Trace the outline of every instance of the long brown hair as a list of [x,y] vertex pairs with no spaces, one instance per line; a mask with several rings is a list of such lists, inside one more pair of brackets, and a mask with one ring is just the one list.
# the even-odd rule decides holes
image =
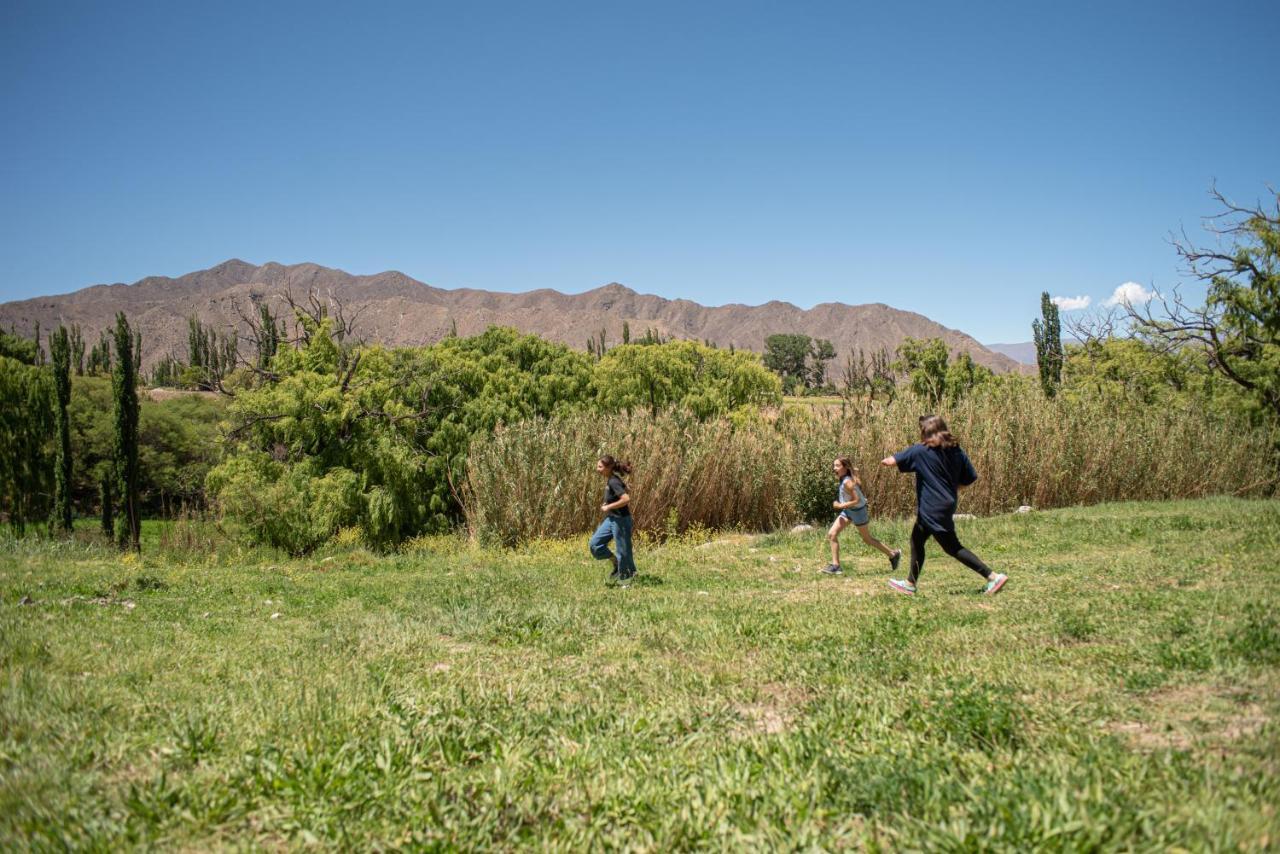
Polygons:
[[600,456],[599,460],[605,467],[615,473],[620,473],[628,475],[632,472],[633,468],[631,462],[621,462],[611,455]]
[[922,442],[927,443],[932,438],[937,437],[939,446],[945,448],[954,447],[959,444],[958,440],[950,431],[945,421],[941,416],[931,414],[920,416],[919,423]]
[[840,479],[842,483],[845,477],[851,477],[858,481],[858,473],[848,457],[836,457],[836,461],[845,469],[845,474]]

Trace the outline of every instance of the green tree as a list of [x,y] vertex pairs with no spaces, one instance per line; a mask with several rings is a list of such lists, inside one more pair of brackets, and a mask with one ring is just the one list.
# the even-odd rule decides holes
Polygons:
[[85,372],[85,344],[79,324],[73,324],[70,331],[71,363],[74,367],[76,376],[83,376]]
[[653,415],[673,409],[682,409],[703,420],[748,405],[776,404],[780,402],[781,383],[753,353],[720,350],[695,341],[677,341],[664,344],[643,344],[621,345],[609,351],[597,364],[592,380],[597,406],[607,411],[647,410]]
[[944,385],[948,402],[953,405],[973,390],[991,379],[994,375],[991,370],[976,363],[968,352],[963,352],[947,365]]
[[114,472],[108,472],[103,474],[99,482],[99,497],[102,533],[109,538],[114,537],[114,497],[113,492]]
[[[266,371],[279,348],[280,343],[284,335],[283,330],[278,318],[272,314],[268,305],[264,302],[258,305],[259,312],[258,321],[254,326],[254,335],[256,347],[256,358],[257,366],[260,371]],[[456,336],[456,324],[453,331]]]
[[112,371],[111,357],[112,339],[105,330],[100,333],[99,341],[90,350],[87,366],[87,373],[91,375],[108,374]]
[[0,331],[0,356],[5,356],[24,364],[34,366],[38,365],[37,349],[35,342],[17,335]]
[[811,388],[824,388],[828,385],[827,366],[836,356],[836,352],[831,341],[826,339],[813,339],[811,343],[808,361],[808,383]]
[[[238,354],[238,341],[235,334],[221,334],[214,327],[203,325],[194,315],[188,318],[188,369],[184,374],[185,384],[200,390],[216,390],[220,388],[225,377],[235,366]],[[272,345],[269,340],[259,342],[261,359],[262,350]],[[271,320],[270,315],[264,304],[259,310],[267,316],[259,320]]]
[[1222,414],[1237,413],[1249,407],[1247,392],[1231,382],[1212,367],[1206,350],[1188,347],[1171,349],[1137,338],[1108,337],[1104,338],[1088,338],[1081,344],[1068,347],[1061,394],[1073,399],[1093,395],[1102,396],[1117,406],[1132,405],[1182,410],[1191,407],[1210,410]]
[[55,484],[54,513],[57,524],[65,532],[69,533],[72,528],[72,505],[71,492],[72,470],[71,443],[68,410],[71,394],[71,365],[72,355],[71,338],[66,327],[61,325],[50,337],[50,353],[53,370],[55,415],[57,434],[55,466]]
[[207,485],[229,517],[239,522],[250,537],[298,553],[311,550],[344,526],[360,526],[366,543],[383,548],[421,532],[445,530],[460,518],[459,496],[468,446],[501,425],[589,404],[591,360],[580,352],[508,329],[493,328],[473,338],[447,338],[430,347],[387,350],[380,347],[349,348],[334,339],[329,318],[312,327],[299,347],[282,347],[272,363],[275,382],[238,392],[230,406],[231,425],[228,457],[208,474]]
[[780,334],[769,335],[766,339],[763,360],[764,366],[775,373],[781,378],[784,391],[791,394],[799,387],[805,386],[809,377],[808,362],[812,340],[809,336],[802,334]]
[[51,374],[38,365],[42,358],[33,342],[0,332],[0,514],[6,517],[14,533],[23,534],[27,523],[50,518],[53,473],[50,437],[53,430],[53,387]]
[[118,312],[114,336],[115,352],[115,364],[113,372],[114,412],[114,454],[121,514],[115,538],[122,547],[130,547],[136,552],[140,550],[139,470],[138,435],[139,410],[135,356],[137,343],[124,312]]
[[1041,387],[1046,397],[1053,397],[1061,384],[1064,356],[1061,335],[1059,309],[1047,292],[1043,292],[1041,300],[1042,319],[1033,320],[1033,338],[1036,348]]
[[[1222,209],[1214,219],[1213,230],[1231,245],[1203,249],[1184,239],[1174,243],[1188,273],[1208,287],[1203,306],[1188,304],[1176,290],[1171,299],[1159,298],[1144,306],[1122,303],[1134,336],[1160,349],[1192,349],[1205,353],[1212,369],[1245,391],[1253,406],[1273,421],[1280,421],[1280,192],[1275,193],[1274,207],[1243,207],[1230,203],[1216,188],[1210,193]],[[1152,309],[1158,304],[1160,315]]]
[[[226,415],[227,397],[195,392],[157,399],[141,394],[139,401],[139,497],[142,517],[165,514],[175,507],[199,508],[205,505],[204,480],[210,468],[217,463],[220,446],[218,424]],[[99,503],[99,484],[104,477],[114,478],[114,407],[112,383],[104,378],[84,377],[73,382],[69,414],[73,446],[76,450],[72,497],[84,514],[94,513]]]
[[920,340],[908,337],[897,348],[898,361],[895,366],[900,373],[906,375],[912,391],[929,403],[935,409],[945,397],[947,389],[948,353],[945,343],[939,338]]

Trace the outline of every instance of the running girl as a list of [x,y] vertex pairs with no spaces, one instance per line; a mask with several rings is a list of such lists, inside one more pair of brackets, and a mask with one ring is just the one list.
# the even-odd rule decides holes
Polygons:
[[820,571],[832,575],[842,574],[839,556],[839,535],[844,528],[851,524],[855,526],[866,544],[878,549],[888,557],[892,569],[896,571],[901,555],[901,550],[891,550],[868,532],[869,512],[858,471],[845,456],[833,461],[833,471],[839,482],[837,497],[832,507],[839,511],[827,535],[831,551],[831,563]]
[[1006,575],[992,572],[977,556],[962,546],[955,532],[953,516],[957,504],[958,490],[974,483],[978,477],[973,465],[941,417],[932,414],[920,417],[921,442],[882,460],[882,465],[889,467],[896,465],[900,472],[914,472],[916,476],[917,518],[911,534],[911,566],[907,579],[890,579],[889,585],[903,594],[914,594],[925,556],[924,544],[931,535],[945,552],[987,579],[984,594],[997,594],[1008,580]]
[[[629,507],[630,501],[627,485],[622,481],[620,474],[631,474],[632,464],[617,461],[613,456],[606,455],[599,458],[595,470],[607,480],[601,511],[605,513],[605,517],[589,541],[590,552],[597,559],[610,559],[613,564],[613,570],[607,581],[625,587],[637,571],[633,560],[631,539],[633,520]],[[615,543],[616,556],[608,550],[610,539]]]

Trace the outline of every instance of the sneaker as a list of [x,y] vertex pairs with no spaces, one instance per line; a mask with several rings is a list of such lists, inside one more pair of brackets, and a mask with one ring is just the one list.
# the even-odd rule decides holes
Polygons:
[[888,582],[891,587],[898,592],[909,595],[914,595],[916,592],[916,586],[904,579],[890,579]]
[[984,595],[993,595],[999,592],[1008,580],[1008,576],[1000,573],[995,573],[989,580],[984,590]]
[[830,564],[819,571],[822,573],[830,575],[842,575],[843,573],[841,566],[834,564]]
[[891,565],[891,569],[895,571],[898,568],[902,553],[901,549],[898,549],[888,558]]

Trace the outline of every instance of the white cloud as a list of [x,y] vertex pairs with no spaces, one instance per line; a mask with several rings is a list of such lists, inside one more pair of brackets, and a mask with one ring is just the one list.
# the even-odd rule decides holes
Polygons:
[[1138,305],[1148,303],[1158,295],[1154,290],[1148,290],[1138,283],[1129,281],[1117,286],[1111,297],[1104,302],[1106,306]]
[[1051,302],[1063,310],[1070,311],[1087,308],[1091,303],[1091,297],[1087,295],[1072,297],[1056,296],[1052,297]]

